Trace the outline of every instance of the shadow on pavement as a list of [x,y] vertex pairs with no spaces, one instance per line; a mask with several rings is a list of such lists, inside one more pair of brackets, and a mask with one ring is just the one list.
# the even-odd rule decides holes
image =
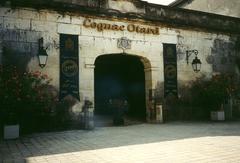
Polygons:
[[224,136],[240,136],[240,122],[230,122],[226,123],[224,122],[218,123],[208,122],[204,123],[192,122],[173,122],[165,124],[142,124],[118,127],[96,127],[93,131],[81,130],[76,130],[60,132],[44,133],[39,133],[22,137],[18,140],[0,141],[0,161],[6,159],[23,159],[29,157],[48,155],[59,154],[99,149],[144,144],[167,141],[186,139],[192,138]]

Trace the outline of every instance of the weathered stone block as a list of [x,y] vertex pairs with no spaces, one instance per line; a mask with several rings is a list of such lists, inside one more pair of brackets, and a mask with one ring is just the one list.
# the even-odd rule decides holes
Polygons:
[[39,20],[39,16],[40,18],[39,13],[39,12],[33,9],[19,9],[18,14],[18,18],[25,19],[30,19]]
[[[119,49],[118,47],[117,49],[117,39],[109,38],[96,37],[94,40],[94,45],[100,45],[102,46],[98,47],[97,46],[95,47],[101,50],[102,50],[104,51],[100,51],[99,54],[110,54],[111,52],[115,53],[113,52]],[[106,51],[102,49],[107,49],[110,51]],[[120,50],[122,51],[121,48]]]
[[80,47],[83,46],[90,46],[94,41],[94,37],[85,36],[81,35],[80,37],[79,35],[79,43]]
[[171,35],[165,34],[161,34],[160,37],[162,42],[164,43],[177,44],[178,41],[177,36],[178,35]]
[[12,29],[5,29],[3,32],[3,40],[8,41],[12,41],[29,42],[37,42],[40,37],[41,34],[38,32],[27,30],[22,30],[16,29],[18,30]]
[[90,82],[89,84],[87,80],[82,80],[79,87],[81,91],[82,90],[94,90],[92,89],[95,87],[91,86]]
[[84,59],[86,61],[84,62],[85,64],[94,65],[95,59],[94,57],[88,57]]
[[70,24],[71,22],[71,16],[69,15],[58,15],[57,20],[58,23],[65,23]]
[[20,10],[16,9],[12,9],[7,7],[3,7],[1,6],[0,12],[0,16],[3,16],[11,18],[18,18],[19,15],[18,12]]
[[95,30],[91,28],[82,27],[81,30],[81,34],[84,36],[101,37],[103,37],[103,32],[98,32]]
[[42,34],[41,32],[35,31],[26,31],[26,34],[27,42],[38,43],[38,39],[41,38]]
[[38,31],[46,32],[46,31],[50,33],[54,33],[53,34],[57,32],[57,23],[44,21],[38,21],[32,20],[31,25],[31,30]]
[[109,36],[112,38],[118,38],[116,39],[123,37],[124,37],[124,32],[122,31],[116,31],[106,30],[102,32],[103,36],[108,37],[106,36],[110,37]]
[[3,32],[3,40],[8,41],[22,41],[26,42],[27,40],[26,34],[26,30],[21,30],[15,29],[17,30],[13,29],[7,30],[5,29]]
[[145,41],[150,42],[159,42],[159,40],[161,37],[160,38],[161,34],[160,32],[160,35],[153,35],[145,34]]
[[59,33],[66,34],[79,35],[80,33],[80,29],[79,25],[65,24],[58,24],[58,27],[57,32]]
[[72,16],[71,20],[71,24],[73,24],[82,25],[83,23],[83,18],[81,17]]
[[27,54],[25,53],[30,54],[31,52],[31,43],[21,42],[6,41],[2,44],[8,48],[9,48],[13,51],[19,54]]
[[14,18],[4,17],[4,28],[7,29],[13,29],[18,30],[16,29],[30,30],[31,25],[29,24],[31,24],[29,19],[20,19]]
[[42,21],[56,22],[57,21],[57,17],[60,15],[55,12],[51,11],[51,12],[47,10],[42,10],[40,11],[39,12],[39,20]]
[[[180,31],[182,32],[185,30],[178,30],[173,28],[163,27],[160,26],[159,29],[160,27],[160,36],[161,34],[174,35],[178,35]],[[190,34],[189,31],[185,31],[189,34]]]

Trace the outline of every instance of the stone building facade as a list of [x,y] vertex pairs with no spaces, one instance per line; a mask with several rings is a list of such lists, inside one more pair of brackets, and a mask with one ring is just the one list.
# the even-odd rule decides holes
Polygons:
[[[79,94],[80,100],[72,108],[72,112],[77,116],[81,113],[85,98],[95,103],[96,97],[96,85],[95,81],[96,63],[101,57],[108,56],[132,56],[142,64],[142,72],[144,72],[144,92],[146,120],[150,122],[162,122],[162,117],[151,117],[153,108],[156,108],[156,103],[152,99],[156,96],[160,108],[164,100],[165,69],[164,62],[164,45],[175,45],[176,49],[176,61],[177,69],[170,69],[169,73],[177,74],[177,95],[181,96],[181,88],[185,86],[190,82],[203,75],[210,77],[215,73],[221,71],[230,72],[235,72],[234,57],[239,53],[236,49],[235,46],[239,36],[240,26],[240,19],[206,14],[192,11],[173,9],[164,6],[149,4],[145,2],[134,0],[100,0],[96,1],[90,0],[86,1],[80,0],[77,1],[25,1],[25,3],[20,3],[17,1],[7,1],[0,6],[0,47],[7,47],[19,52],[15,55],[21,55],[29,58],[27,66],[29,70],[38,70],[49,75],[53,79],[51,84],[60,91],[60,77],[62,69],[60,67],[60,53],[61,49],[60,40],[60,34],[77,36],[78,41],[79,73]],[[198,51],[197,57],[201,60],[202,66],[200,72],[195,73],[192,68],[192,64],[187,64],[186,57],[186,51],[194,49]],[[38,42],[39,38],[43,38],[44,46],[48,55],[48,60],[46,66],[41,69],[38,65]],[[188,60],[191,63],[195,56],[191,55]],[[131,63],[127,62],[129,65],[121,65],[128,68]],[[108,60],[108,63],[114,60]],[[133,72],[130,76],[134,76]]]
[[194,0],[178,0],[169,5],[172,7],[176,7],[193,10],[216,14],[229,16],[236,17],[240,18],[240,2],[237,0],[200,0],[202,1]]

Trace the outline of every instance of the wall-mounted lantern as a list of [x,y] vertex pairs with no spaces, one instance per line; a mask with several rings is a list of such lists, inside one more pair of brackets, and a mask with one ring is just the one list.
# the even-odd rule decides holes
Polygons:
[[38,40],[39,48],[38,58],[39,60],[39,65],[41,68],[45,67],[47,62],[48,56],[47,51],[46,53],[46,48],[43,47],[43,38],[41,38]]
[[189,57],[193,54],[195,54],[195,58],[192,62],[192,67],[194,71],[195,73],[196,71],[196,73],[200,71],[201,67],[201,63],[202,64],[200,60],[199,58],[198,60],[197,54],[198,56],[198,51],[196,50],[187,50],[186,53],[186,60],[188,65],[189,63]]

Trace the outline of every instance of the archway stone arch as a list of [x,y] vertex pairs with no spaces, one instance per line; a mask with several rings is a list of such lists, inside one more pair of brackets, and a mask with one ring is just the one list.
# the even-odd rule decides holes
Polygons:
[[[152,89],[153,91],[154,87],[153,83],[154,84],[152,76],[153,69],[151,65],[151,61],[146,57],[140,55],[125,53],[106,53],[108,54],[103,54],[97,55],[94,59],[94,64],[89,67],[89,68],[94,69],[96,68],[96,60],[101,57],[109,55],[117,55],[134,56],[138,58],[140,58],[139,59],[143,65],[144,69],[145,81],[145,92],[146,116],[146,121],[149,122],[154,122],[156,121],[155,117],[152,117],[154,111],[153,100],[154,99],[150,97],[153,95],[150,95]],[[93,87],[93,93],[94,91],[94,85]],[[95,97],[91,98],[94,99],[94,98]],[[94,71],[92,72],[94,73]],[[94,74],[92,75],[94,76]],[[93,94],[94,96],[94,93]]]

